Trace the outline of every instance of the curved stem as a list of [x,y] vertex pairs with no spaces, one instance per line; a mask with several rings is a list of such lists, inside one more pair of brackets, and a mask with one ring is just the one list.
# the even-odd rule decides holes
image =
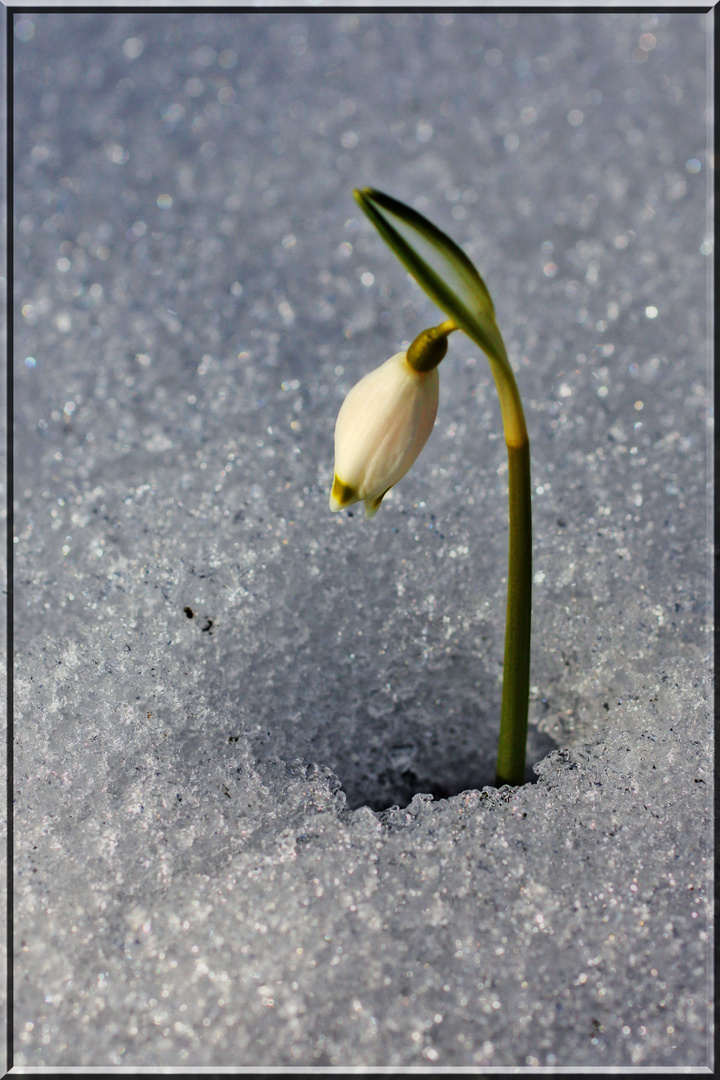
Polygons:
[[[486,350],[499,399],[508,458],[509,496],[509,546],[508,579],[501,714],[496,773],[496,786],[509,785],[518,786],[524,783],[527,739],[531,627],[532,573],[531,477],[529,440],[520,396],[504,344],[498,330],[499,350],[491,355]],[[479,344],[476,335],[468,334]]]
[[502,703],[496,772],[496,787],[505,784],[520,785],[524,782],[528,710],[531,621],[532,559],[530,463],[529,444],[527,439],[522,447],[508,444],[509,487],[509,558]]
[[496,769],[496,786],[509,785],[518,786],[524,783],[527,735],[531,630],[532,561],[531,485],[529,440],[519,391],[501,338],[501,351],[495,356],[488,355],[500,403],[508,460],[509,492],[509,547],[507,600],[500,728]]
[[527,431],[521,401],[502,337],[496,323],[493,303],[483,279],[462,249],[424,217],[411,208],[374,188],[354,192],[355,198],[388,245],[434,302],[450,317],[450,321],[421,335],[411,347],[420,365],[439,362],[445,353],[433,354],[438,344],[433,338],[457,328],[465,332],[488,356],[500,402],[509,466],[509,563],[503,687],[496,784],[520,785],[524,782],[529,686],[532,567],[530,457]]

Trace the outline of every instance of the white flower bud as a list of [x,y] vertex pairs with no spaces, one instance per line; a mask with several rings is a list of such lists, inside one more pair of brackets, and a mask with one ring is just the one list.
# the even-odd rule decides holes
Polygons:
[[433,428],[438,407],[439,383],[437,366],[428,372],[416,371],[408,364],[405,353],[398,353],[362,379],[351,389],[341,407],[335,427],[335,474],[330,500],[330,510],[336,512],[358,501],[364,501],[366,518],[370,518],[376,513],[386,492],[404,476],[418,456]]

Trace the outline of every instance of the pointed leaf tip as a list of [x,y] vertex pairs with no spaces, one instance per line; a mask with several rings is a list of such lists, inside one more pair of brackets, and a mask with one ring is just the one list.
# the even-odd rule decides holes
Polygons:
[[491,361],[504,367],[508,365],[507,354],[495,320],[493,303],[483,279],[470,259],[458,245],[431,222],[409,206],[373,187],[353,190],[355,199],[393,252],[432,300],[458,324],[486,353]]

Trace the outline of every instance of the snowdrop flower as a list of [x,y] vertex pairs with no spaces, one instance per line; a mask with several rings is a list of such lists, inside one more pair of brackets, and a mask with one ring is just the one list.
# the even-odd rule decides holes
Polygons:
[[425,444],[434,425],[438,404],[438,372],[436,368],[428,372],[417,372],[407,363],[407,354],[403,352],[395,355],[356,384],[348,394],[339,412],[335,430],[335,474],[330,500],[330,510],[336,512],[358,501],[364,501],[366,518],[372,517],[377,511],[386,492],[406,474]]
[[396,354],[357,383],[348,394],[339,412],[335,430],[335,473],[330,499],[330,510],[335,512],[362,500],[365,505],[365,516],[370,519],[377,511],[385,494],[405,475],[418,456],[433,429],[438,406],[439,386],[437,366],[447,350],[447,334],[455,325],[446,325],[422,333],[406,352]]
[[496,321],[492,298],[481,276],[464,251],[440,229],[409,206],[371,187],[353,192],[355,200],[396,256],[447,318],[443,324],[423,332],[408,349],[362,380],[350,393],[339,414],[336,430],[336,466],[330,506],[333,511],[363,499],[368,518],[377,511],[384,493],[406,473],[430,434],[437,406],[437,365],[445,355],[447,334],[460,328],[488,357],[499,400],[508,455],[509,529],[509,556],[503,686],[495,786],[524,784],[530,673],[532,569],[532,528],[530,447],[521,399],[506,349]]

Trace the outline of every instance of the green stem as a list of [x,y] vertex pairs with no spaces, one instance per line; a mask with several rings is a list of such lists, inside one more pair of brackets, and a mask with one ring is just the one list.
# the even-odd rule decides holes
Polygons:
[[529,685],[532,574],[531,501],[529,440],[517,386],[496,321],[492,300],[483,279],[462,249],[423,216],[394,198],[371,188],[353,191],[355,198],[388,245],[430,297],[452,320],[419,336],[408,351],[408,362],[422,370],[441,361],[446,345],[442,337],[454,327],[463,330],[485,353],[489,359],[499,397],[509,461],[509,565],[503,689],[496,784],[521,785],[524,781]]
[[508,453],[509,485],[509,556],[503,687],[496,776],[496,785],[521,785],[524,781],[527,732],[531,623],[532,553],[530,459],[529,444],[519,396],[511,370],[503,375],[504,384],[501,389],[498,372],[493,365],[501,403]]

